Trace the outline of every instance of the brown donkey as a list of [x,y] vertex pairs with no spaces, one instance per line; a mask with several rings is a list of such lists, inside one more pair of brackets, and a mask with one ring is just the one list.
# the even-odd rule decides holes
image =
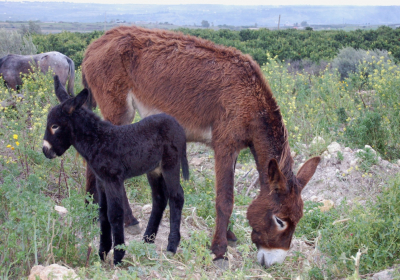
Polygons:
[[[258,261],[266,266],[283,261],[290,246],[292,235],[299,220],[302,216],[303,203],[301,197],[301,191],[315,172],[320,159],[313,158],[306,162],[295,177],[292,171],[293,159],[291,158],[287,132],[278,106],[258,64],[250,57],[233,48],[216,45],[209,41],[169,31],[153,30],[136,27],[121,26],[111,30],[90,45],[86,51],[82,66],[84,86],[89,88],[94,99],[92,105],[98,104],[105,119],[117,125],[129,124],[133,121],[136,109],[142,117],[162,112],[172,115],[184,127],[188,141],[202,142],[211,146],[215,153],[216,195],[216,226],[211,249],[216,256],[215,260],[223,259],[229,241],[236,241],[235,235],[227,229],[234,203],[234,173],[236,160],[240,150],[249,147],[256,161],[261,187],[260,195],[249,207],[247,217],[253,229],[252,240],[259,248]],[[93,178],[89,171],[86,190],[95,193]],[[128,208],[129,213],[125,218],[125,225],[130,225],[135,220]]]

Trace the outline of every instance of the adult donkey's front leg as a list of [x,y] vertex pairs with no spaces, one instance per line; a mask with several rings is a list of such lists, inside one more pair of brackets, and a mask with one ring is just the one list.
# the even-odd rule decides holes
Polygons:
[[213,239],[211,249],[215,256],[214,262],[215,261],[223,259],[226,252],[228,243],[227,236],[229,220],[232,213],[234,202],[234,167],[237,154],[235,150],[227,150],[215,145],[215,161],[216,183],[216,228]]

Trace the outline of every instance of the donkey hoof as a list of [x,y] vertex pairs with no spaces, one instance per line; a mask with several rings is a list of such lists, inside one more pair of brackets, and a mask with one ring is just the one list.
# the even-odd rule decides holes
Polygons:
[[138,224],[127,226],[125,228],[126,233],[133,235],[137,235],[141,233],[141,228],[139,222]]
[[215,266],[222,270],[226,270],[229,269],[229,262],[227,258],[220,258],[218,259],[214,259],[213,261]]
[[233,247],[231,248],[235,248],[237,244],[237,240],[228,240],[228,246]]

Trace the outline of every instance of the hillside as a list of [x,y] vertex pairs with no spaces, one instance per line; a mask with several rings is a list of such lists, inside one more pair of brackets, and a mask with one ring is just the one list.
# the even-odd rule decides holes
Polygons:
[[258,26],[277,26],[279,15],[281,15],[281,26],[291,25],[305,21],[309,24],[341,24],[378,25],[399,24],[400,6],[281,6],[241,6],[209,5],[128,5],[75,3],[33,2],[0,2],[0,21],[20,21],[35,20],[44,21],[85,22],[124,21],[132,23],[145,22],[167,22],[176,25],[201,25],[202,20],[208,21],[211,25]]

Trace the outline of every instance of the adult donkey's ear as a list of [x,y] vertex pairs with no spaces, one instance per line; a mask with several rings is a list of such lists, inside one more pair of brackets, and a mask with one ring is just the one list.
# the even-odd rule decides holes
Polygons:
[[55,93],[57,97],[60,102],[61,103],[70,98],[70,94],[69,96],[65,88],[61,83],[58,76],[56,74],[54,77],[54,81]]
[[83,106],[87,99],[89,94],[89,92],[86,88],[82,90],[76,97],[68,99],[62,106],[63,113],[64,112],[70,114],[71,114],[76,110],[77,110]]

